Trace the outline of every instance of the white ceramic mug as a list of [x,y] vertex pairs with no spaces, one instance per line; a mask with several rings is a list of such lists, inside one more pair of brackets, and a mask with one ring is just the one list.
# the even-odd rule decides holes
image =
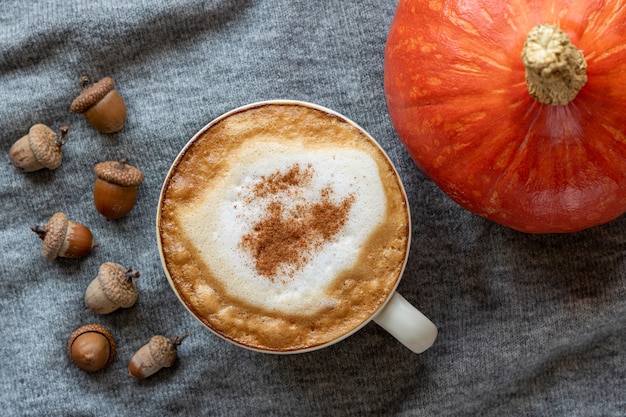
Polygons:
[[201,129],[187,144],[181,151],[168,172],[161,191],[157,213],[157,239],[162,265],[172,288],[183,305],[206,327],[214,333],[227,341],[246,348],[267,353],[297,353],[315,350],[325,347],[340,341],[353,334],[372,320],[381,326],[413,352],[420,353],[431,347],[437,336],[437,327],[424,315],[396,291],[402,275],[397,280],[385,303],[366,320],[351,331],[324,344],[302,349],[287,351],[277,351],[252,348],[226,337],[208,326],[188,304],[179,292],[172,279],[165,260],[160,230],[161,226],[161,215],[167,179],[171,177],[179,159],[183,157],[187,149],[206,131],[216,124],[233,114],[267,104],[293,104],[319,110],[339,118],[348,123],[360,131],[376,146],[386,158],[396,174],[406,205],[409,227],[407,248],[401,273],[404,273],[410,247],[411,227],[410,213],[406,193],[399,176],[388,156],[376,141],[362,128],[346,117],[334,111],[321,106],[300,101],[288,100],[272,100],[264,102],[255,103],[235,109],[220,116]]

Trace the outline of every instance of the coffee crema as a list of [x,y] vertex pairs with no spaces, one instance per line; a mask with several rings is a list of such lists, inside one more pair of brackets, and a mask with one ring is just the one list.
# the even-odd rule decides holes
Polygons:
[[337,115],[300,103],[270,102],[247,107],[230,113],[202,130],[182,151],[173,165],[163,186],[157,223],[162,259],[171,284],[187,308],[203,323],[219,335],[243,346],[264,351],[287,352],[309,349],[339,339],[357,329],[385,304],[402,274],[410,240],[409,214],[405,194],[395,170],[380,147],[357,127]]

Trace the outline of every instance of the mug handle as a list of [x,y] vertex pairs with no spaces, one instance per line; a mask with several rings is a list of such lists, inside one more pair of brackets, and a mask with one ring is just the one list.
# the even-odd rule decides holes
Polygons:
[[382,327],[403,344],[415,353],[421,353],[431,347],[437,336],[438,331],[436,326],[424,315],[396,291],[392,297],[382,310],[374,316],[373,321]]

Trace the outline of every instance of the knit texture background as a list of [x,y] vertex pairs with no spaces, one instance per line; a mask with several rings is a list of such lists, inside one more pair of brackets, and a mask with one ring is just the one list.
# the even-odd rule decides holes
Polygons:
[[[481,416],[626,416],[626,217],[605,225],[569,235],[526,235],[472,215],[452,202],[417,168],[398,139],[389,119],[383,89],[383,60],[386,37],[397,2],[376,0],[211,0],[100,1],[4,0],[0,1],[0,144],[6,158],[0,166],[0,415],[7,416]],[[339,344],[311,353],[287,356],[266,355],[234,347],[203,328],[177,300],[162,270],[155,240],[155,217],[160,188],[170,165],[185,143],[213,118],[236,107],[261,100],[282,98],[310,101],[341,112],[372,133],[396,164],[408,193],[414,227],[410,259],[399,291],[439,326],[439,338],[425,354],[414,355],[373,322]],[[94,164],[123,157],[146,173],[134,210],[123,219],[107,222],[93,207]],[[111,75],[128,107],[128,120],[122,133],[101,135],[68,107],[78,93],[81,74],[94,80]],[[8,148],[36,123],[71,126],[62,164],[57,170],[21,173],[8,163]],[[83,293],[102,263],[109,261],[139,270],[139,302],[133,307],[100,317],[83,307]],[[57,210],[90,227],[99,246],[86,258],[47,261],[40,254],[40,240],[28,227],[43,223]],[[118,343],[117,357],[107,370],[88,375],[68,362],[65,343],[72,330],[86,323],[100,323],[111,329]],[[171,335],[191,333],[179,349],[179,361],[151,378],[140,381],[127,377],[127,364],[134,352],[155,334]]]

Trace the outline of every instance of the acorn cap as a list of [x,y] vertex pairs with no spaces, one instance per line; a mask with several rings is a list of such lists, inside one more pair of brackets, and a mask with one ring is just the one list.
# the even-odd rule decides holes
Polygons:
[[72,112],[81,114],[87,111],[101,100],[111,91],[115,89],[114,81],[109,77],[104,77],[99,81],[83,89],[78,97],[73,100],[70,107]]
[[38,161],[45,167],[49,169],[55,169],[61,164],[62,158],[62,146],[61,142],[57,141],[57,134],[47,126],[43,124],[35,124],[30,128],[28,136],[29,145]]
[[108,361],[104,367],[107,367],[113,360],[115,356],[116,352],[116,344],[114,339],[110,331],[105,327],[101,325],[97,324],[88,324],[80,327],[73,331],[68,340],[67,347],[68,357],[72,358],[72,346],[77,337],[85,333],[92,332],[99,333],[106,337],[109,342],[110,350]]
[[121,307],[128,308],[134,305],[138,297],[136,284],[132,278],[134,276],[138,276],[138,272],[134,275],[128,275],[131,271],[116,263],[108,262],[104,262],[100,267],[98,275],[98,280],[103,291],[109,300]]
[[57,256],[65,240],[69,221],[65,214],[61,212],[57,212],[52,216],[44,227],[45,231],[45,236],[43,239],[41,250],[44,257],[49,260],[54,260]]
[[179,343],[161,335],[154,335],[151,339],[148,345],[149,352],[155,361],[162,367],[168,367],[172,366],[176,359],[177,355],[177,347]]
[[143,172],[139,169],[131,165],[127,164],[125,160],[119,161],[108,161],[99,163],[94,167],[94,171],[99,178],[105,181],[118,185],[126,187],[137,186],[142,183],[144,176]]

